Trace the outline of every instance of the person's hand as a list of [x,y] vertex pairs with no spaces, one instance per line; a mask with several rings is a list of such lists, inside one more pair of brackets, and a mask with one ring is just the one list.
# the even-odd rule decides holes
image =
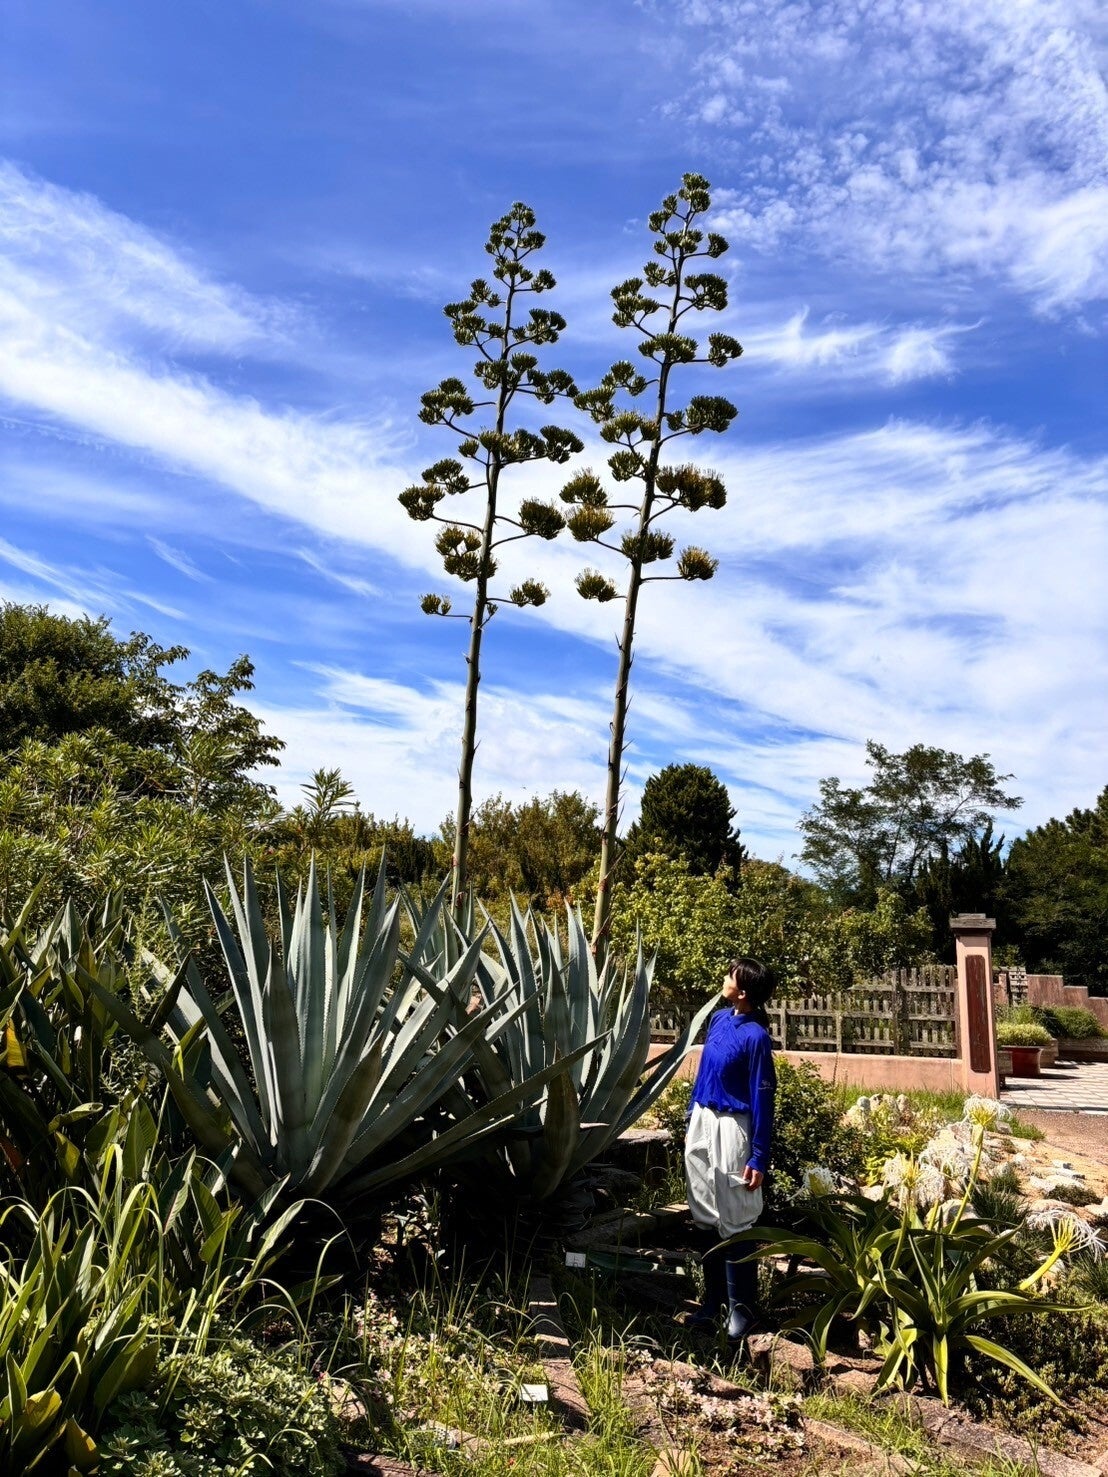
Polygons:
[[762,1185],[764,1178],[763,1172],[753,1168],[750,1164],[747,1164],[742,1173],[742,1182],[749,1190],[756,1190]]

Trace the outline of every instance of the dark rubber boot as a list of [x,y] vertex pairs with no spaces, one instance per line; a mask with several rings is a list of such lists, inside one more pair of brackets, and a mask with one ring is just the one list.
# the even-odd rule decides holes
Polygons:
[[704,1294],[699,1310],[690,1318],[687,1326],[714,1332],[719,1325],[721,1311],[728,1300],[725,1265],[722,1253],[709,1253],[702,1255],[701,1262],[704,1279]]
[[757,1261],[728,1260],[725,1265],[728,1311],[727,1336],[730,1343],[739,1342],[750,1332],[756,1320],[755,1307],[757,1296]]

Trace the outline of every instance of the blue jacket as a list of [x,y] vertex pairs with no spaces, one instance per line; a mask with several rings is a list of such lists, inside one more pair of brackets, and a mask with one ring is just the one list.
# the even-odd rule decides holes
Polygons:
[[764,1174],[769,1166],[774,1116],[776,1080],[770,1034],[750,1015],[736,1014],[730,1006],[724,1006],[710,1017],[697,1075],[691,1094],[691,1102],[721,1112],[749,1113],[751,1120],[751,1149],[748,1164]]

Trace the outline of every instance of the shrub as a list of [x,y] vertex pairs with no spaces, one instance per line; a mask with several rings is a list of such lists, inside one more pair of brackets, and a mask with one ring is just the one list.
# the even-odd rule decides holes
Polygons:
[[1049,1198],[1070,1205],[1081,1207],[1097,1203],[1102,1197],[1084,1184],[1060,1182],[1050,1187]]
[[692,1086],[690,1080],[678,1079],[672,1082],[654,1104],[649,1114],[658,1128],[670,1131],[672,1148],[683,1153]]
[[996,1036],[998,1047],[1023,1046],[1050,1046],[1053,1039],[1046,1027],[1034,1023],[1002,1022],[996,1026]]
[[1066,1038],[1074,1040],[1083,1040],[1097,1038],[1102,1034],[1097,1017],[1090,1011],[1080,1007],[1057,1006],[1044,1009],[1041,1013],[1043,1026],[1056,1038]]
[[108,1427],[100,1443],[99,1477],[221,1477],[248,1471],[294,1472],[305,1477],[331,1477],[345,1468],[340,1452],[338,1426],[324,1388],[287,1355],[265,1352],[243,1340],[234,1340],[210,1355],[180,1354],[163,1361],[152,1389],[123,1396],[110,1408]]
[[887,1160],[896,1155],[917,1155],[938,1130],[942,1122],[941,1112],[931,1105],[917,1106],[904,1095],[877,1094],[859,1097],[845,1115],[845,1122],[856,1130],[864,1140],[866,1160],[865,1174],[869,1183],[880,1181]]
[[803,1182],[804,1170],[817,1164],[837,1174],[857,1178],[864,1171],[866,1142],[857,1130],[842,1121],[841,1104],[835,1091],[827,1085],[811,1064],[794,1065],[778,1056],[776,1060],[777,1082],[775,1129],[772,1162],[772,1203],[777,1206],[797,1192]]
[[1078,1306],[1086,1301],[1087,1289],[1066,1287],[1055,1293],[1059,1301],[1074,1304],[1065,1313],[1045,1313],[1005,1322],[1005,1344],[1036,1372],[1067,1403],[1064,1408],[1056,1405],[1013,1370],[1002,1368],[976,1353],[970,1355],[962,1400],[973,1413],[983,1416],[998,1415],[1018,1429],[1041,1436],[1054,1430],[1079,1428],[1084,1424],[1080,1410],[1082,1401],[1099,1402],[1108,1381],[1108,1309]]

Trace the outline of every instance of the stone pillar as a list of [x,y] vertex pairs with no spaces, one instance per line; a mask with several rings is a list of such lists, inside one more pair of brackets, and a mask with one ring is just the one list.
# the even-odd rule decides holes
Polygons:
[[999,1095],[1000,1081],[997,1058],[992,990],[991,936],[997,924],[983,914],[959,914],[949,921],[955,937],[958,978],[957,1001],[961,1055],[962,1083],[966,1091],[994,1097]]

